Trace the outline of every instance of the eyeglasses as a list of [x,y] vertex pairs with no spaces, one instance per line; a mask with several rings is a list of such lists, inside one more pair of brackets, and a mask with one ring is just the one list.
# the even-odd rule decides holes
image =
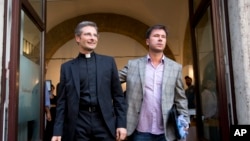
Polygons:
[[97,34],[85,33],[83,33],[83,36],[88,37],[92,37],[93,36],[97,38],[100,36]]

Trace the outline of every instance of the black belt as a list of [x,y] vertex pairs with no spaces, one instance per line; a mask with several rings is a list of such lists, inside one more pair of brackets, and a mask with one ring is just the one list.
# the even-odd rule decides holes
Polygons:
[[90,112],[96,112],[100,110],[98,106],[89,106],[85,105],[81,105],[80,104],[79,109],[82,110]]

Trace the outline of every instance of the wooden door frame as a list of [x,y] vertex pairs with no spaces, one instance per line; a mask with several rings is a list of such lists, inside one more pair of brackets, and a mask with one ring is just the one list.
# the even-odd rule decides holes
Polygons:
[[[198,10],[194,10],[193,4],[193,0],[189,0],[190,29],[191,33],[192,47],[194,62],[194,74],[195,80],[200,80],[199,76],[198,61],[198,54],[196,49],[195,28],[209,7],[210,5],[211,11],[212,26],[213,40],[215,57],[216,75],[217,79],[216,86],[219,94],[218,99],[219,97],[219,126],[222,140],[229,140],[230,126],[230,116],[228,106],[228,98],[226,85],[225,80],[226,80],[225,75],[226,71],[225,64],[225,54],[229,55],[229,69],[230,79],[233,83],[233,77],[231,56],[230,41],[228,36],[226,38],[227,45],[221,41],[225,40],[224,34],[225,35],[229,35],[228,25],[227,4],[224,0],[201,0],[201,1],[197,9]],[[201,141],[203,138],[203,123],[201,118],[202,112],[199,105],[196,110],[197,110],[197,115],[201,117],[197,118],[197,131],[198,137]],[[231,88],[233,103],[233,112],[234,118],[234,122],[237,122],[235,106],[234,88],[234,84],[231,84],[230,88]],[[195,81],[196,83],[196,92],[200,92],[200,88],[197,86],[200,86],[199,81]],[[220,10],[224,10],[225,14],[223,19],[220,15]],[[197,104],[201,105],[200,100],[200,95],[197,95]],[[223,30],[222,19],[226,24],[226,30]],[[226,47],[228,51],[227,53],[222,49]],[[225,7],[225,10],[221,8],[222,3]]]
[[[12,15],[11,32],[11,37],[10,41],[11,45],[10,50],[10,54],[11,58],[9,64],[9,95],[8,116],[7,115],[8,119],[7,125],[8,125],[7,139],[9,140],[13,140],[13,141],[17,140],[18,134],[18,122],[17,118],[18,118],[19,86],[19,81],[20,69],[19,71],[20,65],[19,66],[20,59],[20,39],[21,11],[22,9],[33,22],[42,33],[42,45],[40,57],[41,70],[39,71],[44,72],[45,72],[44,61],[44,42],[45,42],[44,38],[46,30],[46,0],[42,0],[41,2],[42,8],[42,17],[39,17],[39,16],[34,9],[28,0],[15,0],[13,1],[12,2]],[[44,95],[41,95],[40,98],[41,107],[40,118],[40,126],[40,139],[42,139],[44,126],[44,111]],[[42,73],[40,75],[40,80],[43,82],[44,80],[45,75]],[[45,83],[41,83],[41,93],[45,92],[43,88]]]

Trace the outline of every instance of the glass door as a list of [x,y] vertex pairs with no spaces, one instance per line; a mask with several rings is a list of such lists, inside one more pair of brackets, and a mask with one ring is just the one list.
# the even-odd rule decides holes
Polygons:
[[35,140],[39,140],[40,118],[41,105],[40,101],[41,95],[41,91],[40,89],[41,85],[40,72],[41,74],[40,53],[42,48],[41,45],[41,36],[42,36],[41,32],[34,24],[22,10],[21,15],[21,25],[20,48],[20,65],[19,86],[18,119],[18,140],[20,141],[29,140],[27,141]]
[[199,22],[195,29],[196,46],[197,50],[199,73],[199,78],[200,90],[198,94],[200,95],[201,110],[202,112],[201,116],[203,125],[203,134],[205,139],[209,141],[220,141],[219,123],[218,112],[218,107],[219,103],[218,98],[219,93],[216,87],[216,76],[215,61],[214,44],[212,32],[212,25],[210,7],[208,7],[207,10]]
[[45,21],[46,0],[21,0],[19,1],[12,1],[11,13],[10,15],[12,19],[11,24],[11,44],[9,60],[10,60],[9,66],[10,70],[9,75],[10,81],[6,84],[9,89],[9,105],[7,111],[9,116],[5,119],[8,125],[4,127],[8,130],[4,136],[5,140],[22,141],[37,141],[42,140],[44,125],[44,75],[45,71],[44,62],[44,37],[46,31],[45,27],[46,23]]
[[230,88],[230,84],[226,82],[228,73],[225,69],[225,61],[228,62],[228,61],[225,57],[226,55],[230,55],[230,53],[226,51],[228,47],[226,43],[227,39],[226,25],[226,12],[224,6],[226,6],[223,0],[201,0],[198,5],[198,8],[195,8],[194,3],[199,1],[195,0],[189,0],[190,12],[191,33],[194,58],[194,73],[196,85],[196,90],[197,94],[196,102],[197,106],[196,111],[197,115],[196,119],[197,125],[197,133],[199,140],[214,141],[229,140],[229,135],[230,115],[228,106],[230,97],[226,88]]

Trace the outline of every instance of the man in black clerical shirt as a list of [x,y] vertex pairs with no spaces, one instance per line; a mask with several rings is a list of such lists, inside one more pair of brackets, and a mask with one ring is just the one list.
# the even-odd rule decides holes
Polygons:
[[112,57],[96,54],[94,51],[98,42],[98,29],[95,23],[90,21],[83,21],[76,26],[75,33],[75,39],[79,48],[79,55],[74,59],[61,65],[60,83],[58,93],[57,110],[52,141],[116,141],[125,140],[127,132],[126,127],[126,117],[127,105],[124,97],[119,79],[116,65],[114,60]]

